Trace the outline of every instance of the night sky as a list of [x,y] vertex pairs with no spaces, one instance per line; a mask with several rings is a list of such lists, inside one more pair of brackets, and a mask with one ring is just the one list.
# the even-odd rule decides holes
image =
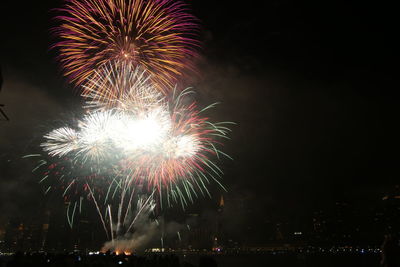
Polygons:
[[[329,207],[334,201],[346,201],[353,204],[367,207],[373,205],[399,182],[398,81],[395,77],[398,26],[394,7],[387,2],[349,1],[259,1],[202,1],[186,1],[195,15],[201,20],[203,30],[200,37],[204,44],[202,51],[203,60],[199,63],[200,75],[193,83],[200,104],[222,103],[209,113],[214,121],[232,121],[237,123],[232,129],[231,139],[224,144],[224,151],[233,157],[235,161],[223,160],[220,164],[225,172],[223,183],[228,188],[226,205],[244,200],[246,207],[251,207],[255,220],[268,220],[272,218],[302,218],[314,210]],[[11,121],[0,121],[0,223],[4,223],[11,216],[29,214],[42,202],[37,176],[31,174],[33,163],[22,159],[23,155],[37,152],[41,136],[52,128],[55,122],[68,119],[81,104],[81,99],[60,73],[51,44],[55,42],[49,30],[57,24],[51,19],[54,15],[51,10],[61,6],[62,1],[1,1],[1,65],[4,81],[0,96],[0,102]],[[200,199],[197,206],[209,206],[218,201],[219,196],[216,192],[214,200]],[[231,215],[236,218],[244,215],[237,211]],[[255,233],[262,232],[261,228],[254,227]]]

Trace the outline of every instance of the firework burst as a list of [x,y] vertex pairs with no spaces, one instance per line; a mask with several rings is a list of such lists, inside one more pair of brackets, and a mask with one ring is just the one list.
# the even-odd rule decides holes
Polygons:
[[152,80],[163,93],[167,93],[167,89],[176,84],[183,74],[194,70],[193,61],[198,55],[197,50],[199,46],[197,39],[198,26],[196,18],[188,13],[185,4],[180,1],[164,0],[68,0],[60,11],[64,14],[57,17],[61,24],[54,31],[60,41],[53,46],[60,51],[58,59],[64,71],[64,75],[68,77],[73,84],[82,85],[98,68],[114,60],[130,62],[139,65],[152,74]]
[[103,161],[112,162],[120,177],[129,177],[130,184],[141,184],[147,186],[148,192],[155,191],[169,203],[173,201],[180,201],[184,207],[188,200],[193,201],[193,195],[202,194],[209,194],[207,188],[211,180],[219,183],[219,179],[222,172],[212,160],[220,155],[227,155],[217,149],[220,144],[216,139],[227,138],[228,129],[226,123],[212,123],[201,114],[213,105],[201,110],[189,98],[191,91],[186,90],[164,98],[152,84],[146,71],[119,62],[101,69],[88,84],[93,84],[87,95],[89,111],[77,124],[77,129],[66,127],[54,130],[45,136],[46,141],[42,143],[42,147],[50,156],[69,157],[86,161],[99,163]]
[[195,197],[199,191],[202,194],[209,193],[207,188],[211,181],[215,181],[222,186],[219,182],[222,172],[221,170],[212,160],[220,155],[228,156],[217,148],[221,145],[216,139],[226,138],[229,131],[227,127],[228,122],[214,123],[210,122],[207,117],[202,116],[202,112],[214,106],[214,104],[200,111],[197,107],[195,102],[188,102],[191,104],[185,104],[187,101],[186,96],[192,91],[186,90],[167,103],[170,127],[167,134],[157,146],[157,149],[152,151],[141,151],[140,155],[128,153],[122,161],[121,168],[125,168],[128,176],[135,181],[140,181],[144,180],[149,188],[155,188],[161,195],[164,191],[168,203],[179,200],[184,207],[187,203],[187,200],[193,201],[193,193]]

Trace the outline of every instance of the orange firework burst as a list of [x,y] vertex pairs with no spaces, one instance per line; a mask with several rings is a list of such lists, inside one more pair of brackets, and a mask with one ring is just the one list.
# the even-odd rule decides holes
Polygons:
[[168,88],[172,88],[185,73],[194,71],[193,59],[198,56],[197,49],[200,43],[196,40],[198,29],[195,17],[188,13],[184,4],[180,1],[162,0],[68,0],[61,10],[64,14],[56,18],[62,23],[55,30],[55,34],[61,40],[53,46],[59,49],[60,54],[58,58],[64,71],[64,75],[68,77],[72,83],[79,85],[83,84],[101,66],[114,60],[131,62],[136,65],[140,65],[152,75],[152,80],[163,93],[167,93]]

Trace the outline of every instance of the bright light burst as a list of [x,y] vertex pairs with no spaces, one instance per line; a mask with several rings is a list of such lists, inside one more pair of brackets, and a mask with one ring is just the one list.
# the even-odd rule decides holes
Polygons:
[[68,127],[63,127],[52,131],[44,136],[46,141],[41,144],[44,150],[51,156],[56,156],[63,157],[68,155],[74,158],[81,158],[95,160],[105,160],[115,149],[122,156],[133,155],[137,153],[152,153],[160,148],[167,137],[171,130],[171,122],[166,111],[159,109],[154,109],[145,113],[133,114],[128,114],[118,111],[97,111],[84,115],[83,119],[79,121],[76,131]]
[[[149,191],[155,190],[161,194],[166,191],[167,200],[179,200],[185,205],[188,198],[193,201],[191,193],[208,193],[207,186],[212,179],[219,183],[219,178],[222,172],[211,159],[215,156],[226,155],[217,149],[218,145],[216,137],[226,138],[229,130],[224,123],[212,123],[200,114],[206,109],[199,111],[195,102],[190,102],[188,98],[190,91],[185,90],[167,100],[151,85],[147,75],[143,71],[127,72],[123,75],[113,75],[122,70],[111,66],[96,75],[108,75],[101,80],[108,80],[107,87],[102,90],[95,90],[89,94],[88,106],[95,107],[79,121],[75,130],[64,131],[69,127],[57,129],[45,136],[46,141],[41,145],[50,156],[78,158],[93,160],[97,162],[106,161],[114,161],[114,168],[118,170],[118,175],[129,177],[132,183],[147,184]],[[70,132],[74,132],[74,138],[70,137]],[[121,84],[130,85],[120,88]],[[103,98],[109,95],[109,99]],[[130,70],[126,65],[125,69]],[[117,93],[118,97],[114,98]]]
[[128,154],[140,152],[152,153],[158,149],[166,139],[171,129],[171,123],[167,112],[161,108],[150,110],[144,114],[142,113],[137,115],[137,116],[134,120],[131,115],[122,114],[113,124],[112,139],[118,148]]
[[168,93],[167,88],[172,88],[183,74],[194,71],[193,61],[198,55],[197,50],[199,46],[197,39],[198,26],[196,18],[187,12],[186,6],[182,1],[164,0],[68,0],[60,11],[64,14],[57,17],[61,24],[55,30],[55,34],[61,40],[53,46],[61,52],[58,58],[66,76],[76,85],[81,85],[89,78],[103,65],[115,60],[129,62],[136,66],[141,65],[146,70],[152,74],[152,80],[163,93]]

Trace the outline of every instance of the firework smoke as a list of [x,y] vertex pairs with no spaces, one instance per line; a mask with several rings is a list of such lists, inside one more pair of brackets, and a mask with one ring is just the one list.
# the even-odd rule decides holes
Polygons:
[[[158,222],[151,218],[151,213],[154,207],[151,207],[140,213],[140,215],[136,216],[134,231],[118,235],[115,239],[109,241],[104,244],[101,250],[104,251],[129,252],[139,252],[143,250],[155,237],[159,235],[160,231]],[[138,210],[140,210],[140,205],[138,205]]]

